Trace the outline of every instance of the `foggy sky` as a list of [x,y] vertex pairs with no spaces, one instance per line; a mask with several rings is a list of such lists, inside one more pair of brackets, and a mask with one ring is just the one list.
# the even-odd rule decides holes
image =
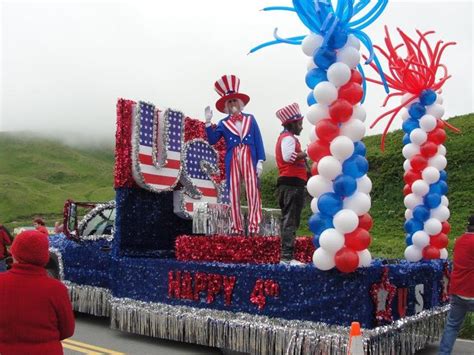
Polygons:
[[[1,1],[1,102],[0,131],[29,130],[42,133],[75,132],[67,140],[88,142],[114,139],[116,99],[120,97],[151,102],[161,109],[168,107],[181,110],[190,117],[203,119],[203,109],[207,104],[214,108],[214,122],[223,117],[213,106],[218,97],[213,88],[214,81],[224,74],[236,74],[241,80],[241,90],[252,98],[245,111],[255,114],[262,131],[266,150],[273,155],[274,145],[281,128],[274,112],[284,105],[298,101],[304,114],[307,108],[306,98],[309,91],[304,82],[308,58],[301,52],[301,47],[282,44],[268,48],[251,55],[247,55],[250,48],[272,38],[273,29],[278,26],[280,35],[287,37],[309,33],[294,13],[258,11],[263,7],[273,5],[291,5],[291,0],[239,1],[220,0],[180,1],[5,1]],[[444,86],[445,117],[473,112],[473,72],[472,68],[473,6],[471,1],[391,1],[382,16],[365,31],[375,43],[381,44],[383,39],[383,25],[387,24],[393,34],[398,26],[413,36],[415,29],[437,31],[432,39],[455,40],[459,45],[447,49],[443,59],[453,77]],[[382,111],[380,107],[385,95],[381,88],[369,83],[366,104],[368,126]],[[305,123],[301,141],[306,146],[309,123]],[[380,133],[384,128],[382,124],[368,134]],[[392,127],[401,128],[401,120],[397,119]]]

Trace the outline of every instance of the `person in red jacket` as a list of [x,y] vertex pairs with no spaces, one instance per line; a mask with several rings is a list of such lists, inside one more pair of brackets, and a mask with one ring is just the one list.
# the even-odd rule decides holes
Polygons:
[[46,354],[50,355],[63,354],[61,340],[73,336],[75,324],[74,316],[66,287],[58,280],[48,277],[44,267],[49,260],[48,239],[45,235],[37,231],[25,231],[15,237],[11,250],[14,260],[12,269],[0,275],[0,354],[5,355],[32,354]]
[[275,151],[276,162],[279,172],[279,176],[277,183],[279,198],[279,203],[282,214],[282,228],[281,232],[282,242],[282,259],[288,261],[292,259],[294,242],[296,235],[296,231],[299,227],[301,214],[304,205],[305,195],[305,187],[307,179],[306,157],[306,153],[302,151],[300,143],[297,137],[302,131],[302,123],[303,117],[300,112],[297,102],[277,110],[276,115],[280,120],[284,129],[277,141]]
[[43,219],[38,217],[33,220],[33,224],[36,230],[46,235],[47,237],[49,234],[48,230],[45,226],[45,223]]
[[447,322],[445,328],[440,345],[440,349],[439,354],[444,355],[451,353],[460,328],[467,312],[474,312],[474,215],[469,218],[469,222],[466,233],[456,240],[453,253],[453,268],[450,281],[449,290],[451,297],[450,304],[451,308],[448,314]]
[[6,269],[6,258],[8,257],[8,253],[6,247],[10,245],[11,245],[11,236],[8,230],[1,224],[0,225],[0,272],[5,271]]

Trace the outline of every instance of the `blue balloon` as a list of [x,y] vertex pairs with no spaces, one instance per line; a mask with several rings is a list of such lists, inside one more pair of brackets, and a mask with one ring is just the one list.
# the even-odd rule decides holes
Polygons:
[[403,137],[403,145],[405,145],[411,143],[410,137],[408,133],[405,133]]
[[354,154],[343,163],[343,173],[357,179],[361,177],[367,173],[369,166],[368,162],[366,158],[360,155],[356,155]]
[[417,231],[423,230],[423,223],[413,218],[411,218],[404,223],[404,228],[407,233],[412,234],[416,232]]
[[441,170],[440,173],[440,180],[446,181],[447,179],[447,172],[445,170]]
[[352,177],[348,175],[341,174],[335,178],[333,186],[335,193],[342,197],[346,197],[350,196],[354,193],[357,188],[357,184],[356,180]]
[[419,103],[420,102],[416,102],[412,104],[411,105],[408,111],[410,116],[415,119],[419,119],[426,113],[426,109],[423,104]]
[[430,210],[426,207],[422,205],[418,205],[420,206],[416,206],[413,211],[413,218],[414,218],[419,221],[423,222],[430,218]]
[[316,99],[314,97],[313,91],[310,91],[307,98],[307,102],[308,106],[310,106],[317,103]]
[[314,89],[315,86],[319,83],[323,81],[327,81],[327,76],[326,71],[320,68],[314,68],[307,72],[305,79],[306,84],[309,88]]
[[420,101],[420,103],[426,106],[433,104],[436,100],[437,96],[435,92],[435,91],[428,89],[422,91],[419,97]]
[[448,187],[447,183],[443,180],[439,180],[439,181],[435,183],[430,185],[430,187],[429,192],[441,195],[446,195],[448,191]]
[[346,44],[348,36],[347,32],[338,28],[336,28],[332,35],[330,37],[328,43],[328,47],[329,47],[333,49],[339,49],[343,47]]
[[320,247],[320,245],[319,241],[320,235],[314,235],[312,239],[313,244],[316,249]]
[[[321,195],[318,199],[318,203],[317,203],[319,211],[324,214],[331,216],[333,216],[342,209],[343,205],[342,200],[336,193],[329,192]],[[314,233],[317,234],[319,233]]]
[[316,52],[314,56],[314,61],[317,66],[322,69],[328,69],[332,64],[336,62],[337,58],[336,56],[336,52],[325,47],[321,47]]
[[409,246],[413,244],[412,240],[412,236],[411,234],[407,234],[406,237],[406,245]]
[[429,192],[424,198],[424,203],[428,208],[433,209],[437,207],[441,204],[441,195],[437,193],[433,193]]
[[403,121],[402,127],[403,131],[407,134],[410,134],[413,129],[418,128],[420,127],[419,122],[417,119],[412,118],[408,118],[404,123]]
[[364,143],[360,141],[358,141],[354,143],[354,154],[355,154],[366,157],[365,156],[366,154],[366,147]]
[[318,212],[314,214],[309,218],[308,222],[309,228],[315,235],[319,235],[320,234],[325,230],[331,228],[333,228],[332,217],[323,214]]

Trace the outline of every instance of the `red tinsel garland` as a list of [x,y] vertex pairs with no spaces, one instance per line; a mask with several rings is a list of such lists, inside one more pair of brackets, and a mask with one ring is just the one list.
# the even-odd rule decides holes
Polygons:
[[294,248],[293,258],[303,263],[311,263],[313,255],[315,248],[311,237],[298,237],[295,239]]
[[177,237],[175,247],[177,260],[184,261],[211,261],[235,263],[277,264],[280,260],[280,237],[247,237],[225,236],[218,235],[212,236],[190,236],[185,235]]
[[117,122],[115,145],[115,156],[114,179],[114,188],[125,187],[137,187],[132,175],[132,143],[131,139],[132,133],[132,107],[135,102],[130,100],[122,99],[118,99],[116,110],[117,116]]
[[[385,267],[382,273],[382,277],[380,282],[372,285],[370,290],[370,294],[375,307],[375,318],[378,325],[381,325],[385,323],[389,323],[393,321],[392,309],[391,305],[397,289],[395,285],[391,284],[388,276],[389,268]],[[386,292],[387,294],[384,304],[384,310],[378,309],[379,297],[381,297],[381,291]]]

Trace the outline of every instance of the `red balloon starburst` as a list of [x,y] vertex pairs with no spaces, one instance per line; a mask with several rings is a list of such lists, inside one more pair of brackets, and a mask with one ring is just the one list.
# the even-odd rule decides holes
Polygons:
[[[450,77],[446,66],[441,63],[441,57],[444,51],[448,46],[456,44],[455,42],[448,42],[438,41],[433,47],[426,37],[435,31],[430,31],[423,33],[418,30],[416,32],[419,38],[416,40],[411,38],[400,29],[396,28],[400,35],[402,42],[394,46],[386,25],[385,31],[386,35],[385,40],[386,49],[382,49],[380,46],[374,45],[374,46],[388,62],[388,71],[383,74],[389,87],[395,91],[389,94],[382,105],[385,107],[389,100],[396,96],[401,96],[408,93],[413,95],[407,101],[379,116],[372,124],[369,128],[372,128],[385,117],[391,115],[382,135],[381,149],[384,149],[386,135],[394,119],[403,107],[417,99],[423,90],[428,90],[439,91],[444,84]],[[367,78],[368,81],[383,85],[381,81],[370,78]],[[370,63],[371,67],[379,74],[381,74],[374,63]],[[458,130],[445,122],[446,126],[458,132]],[[440,70],[442,70],[441,78],[437,80],[437,75]]]

